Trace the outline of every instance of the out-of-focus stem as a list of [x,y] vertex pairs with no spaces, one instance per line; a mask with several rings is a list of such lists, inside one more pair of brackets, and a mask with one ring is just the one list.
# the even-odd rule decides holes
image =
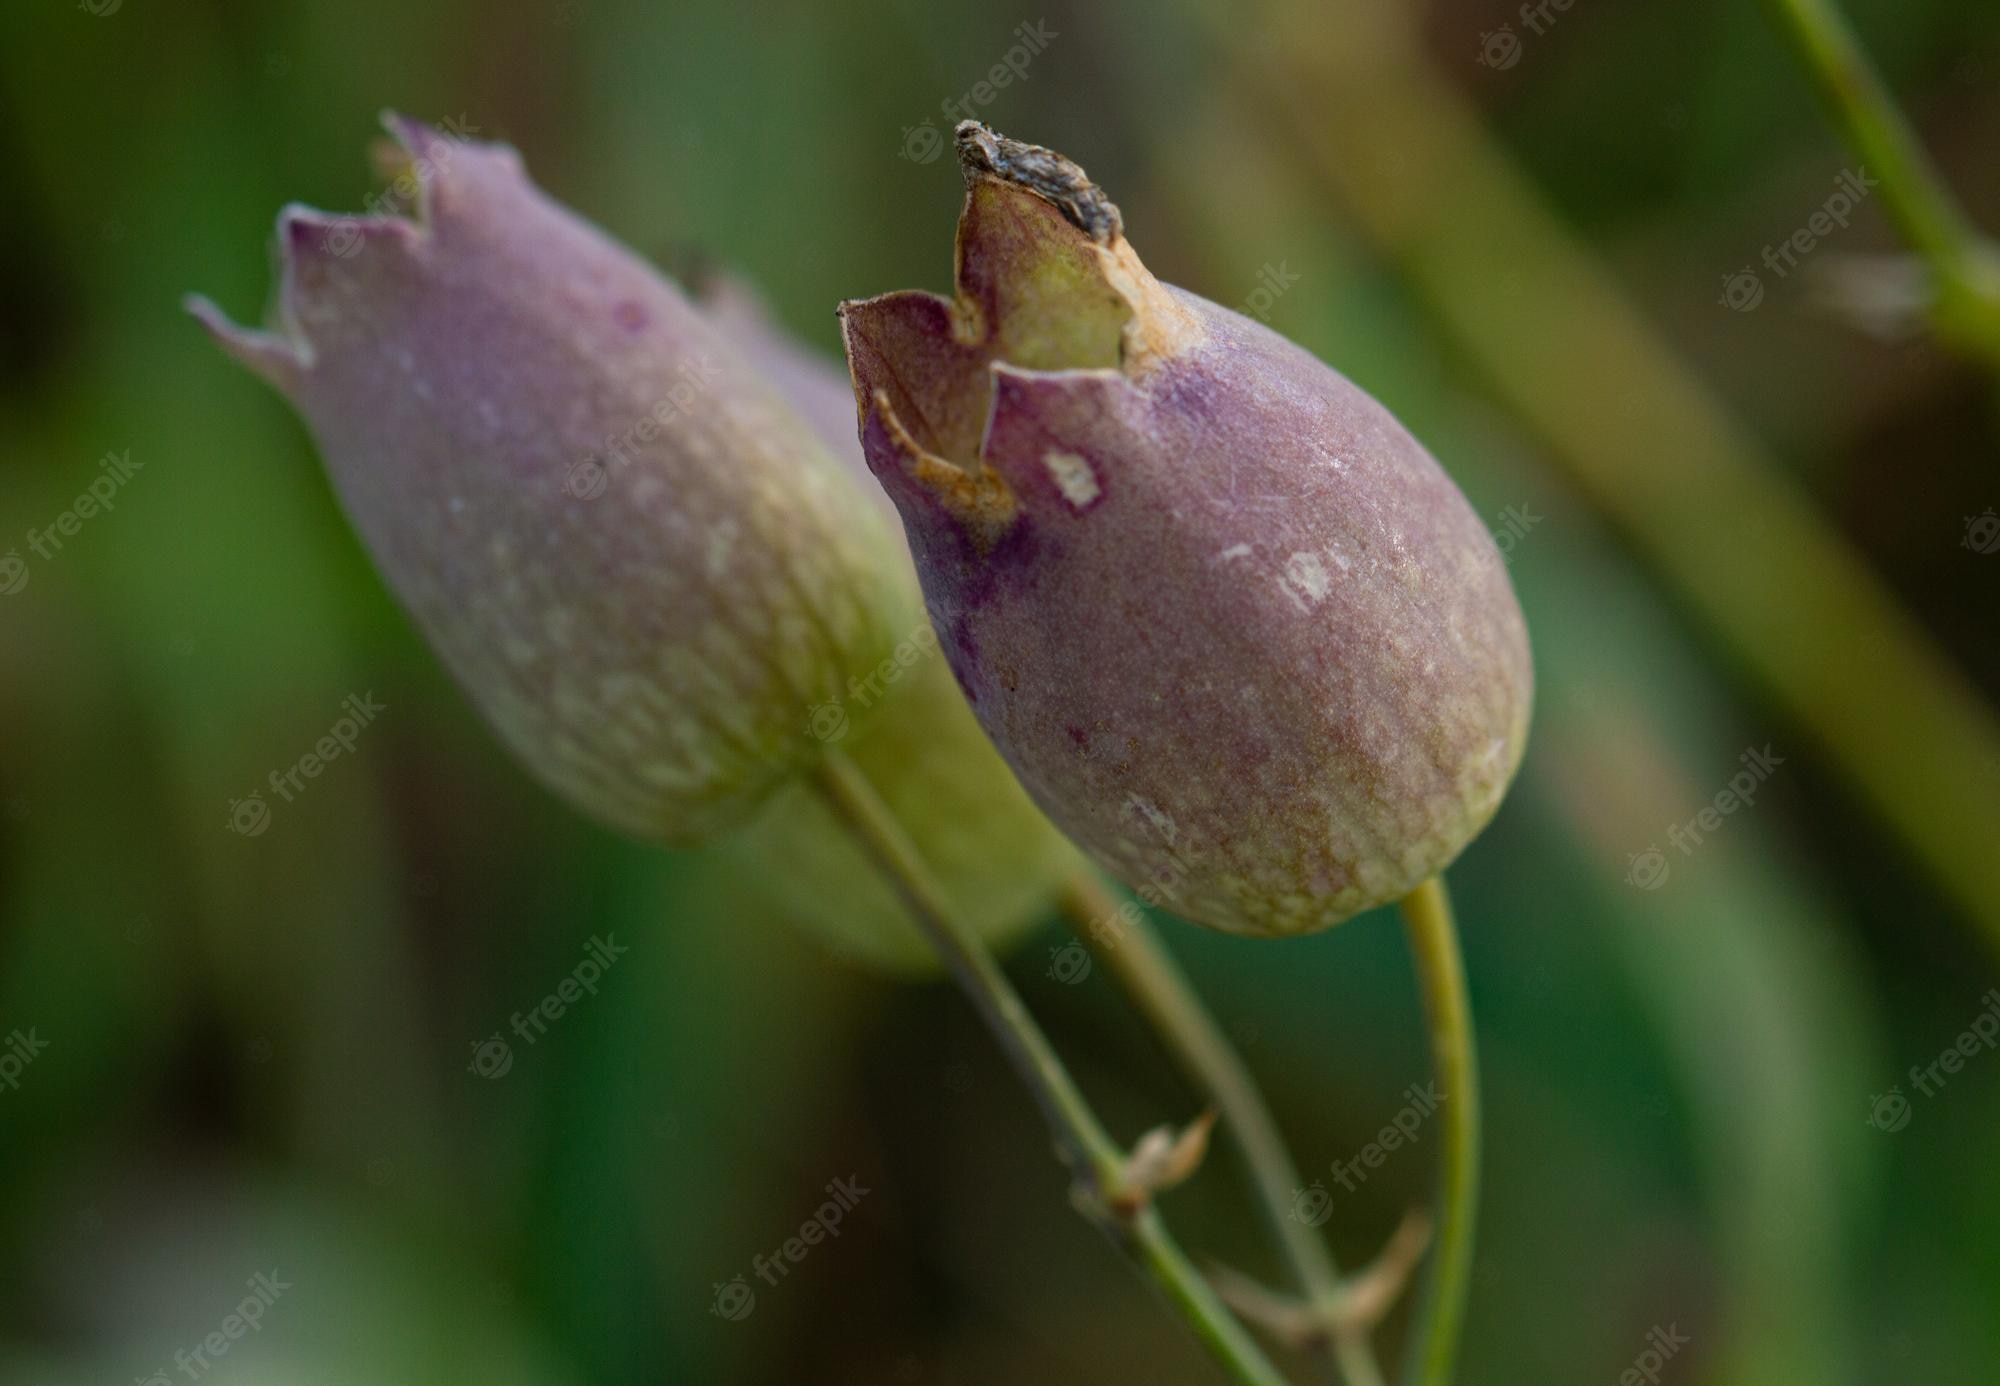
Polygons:
[[1935,279],[1938,298],[1934,311],[1940,330],[1957,343],[1974,349],[2000,368],[2000,271],[1993,249],[1965,217],[1833,0],[1767,0],[1787,38],[1798,52],[1854,152],[1880,184],[1884,206],[1910,244],[1927,263]]
[[1632,540],[1638,552],[1778,710],[1811,737],[1819,762],[1842,776],[2000,952],[2000,728],[1973,688],[1750,433],[1673,354],[1497,146],[1459,90],[1436,71],[1395,7],[1334,0],[1331,16],[1321,3],[1266,6],[1258,26],[1230,20],[1225,35],[1270,34],[1269,50],[1246,56],[1244,94],[1295,133],[1299,149],[1360,225],[1394,257],[1445,331],[1487,377],[1495,394],[1546,441],[1549,456]]
[[[1088,940],[1186,1072],[1213,1100],[1252,1173],[1262,1211],[1307,1300],[1331,1318],[1343,1299],[1343,1284],[1336,1264],[1321,1234],[1292,1214],[1302,1179],[1256,1082],[1149,922],[1135,910],[1121,913],[1121,900],[1093,870],[1081,869],[1066,883],[1062,904],[1078,935]],[[1382,1376],[1365,1328],[1334,1333],[1329,1345],[1349,1386],[1380,1386]]]
[[1479,1086],[1472,1016],[1455,921],[1442,877],[1433,877],[1404,899],[1401,908],[1420,983],[1442,1103],[1439,1119],[1441,1127],[1440,1186],[1436,1236],[1402,1377],[1407,1386],[1443,1386],[1451,1380],[1467,1300],[1478,1200],[1480,1128]]
[[941,888],[873,786],[852,762],[835,753],[823,760],[812,780],[832,811],[892,887],[984,1019],[1041,1108],[1078,1182],[1077,1206],[1152,1279],[1222,1366],[1243,1386],[1286,1386],[1282,1377],[1175,1242],[1149,1196],[1128,1187],[1126,1156],[1103,1128],[1046,1037],[975,931],[951,909]]

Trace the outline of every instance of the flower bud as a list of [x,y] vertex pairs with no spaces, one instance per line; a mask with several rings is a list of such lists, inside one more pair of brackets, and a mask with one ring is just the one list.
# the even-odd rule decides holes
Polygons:
[[[981,730],[942,657],[921,604],[916,576],[899,537],[886,535],[908,594],[903,639],[882,664],[854,675],[840,701],[817,708],[814,724],[872,783],[959,915],[994,949],[1007,948],[1049,915],[1063,880],[1082,865],[1075,849],[1033,804]],[[904,972],[933,971],[940,964],[903,904],[816,793],[801,784],[780,789],[744,829],[730,836],[725,850],[746,867],[744,877],[787,918],[850,957]],[[777,387],[886,510],[888,503],[861,458],[852,388],[840,370],[781,331],[744,286],[719,278],[702,286],[700,307],[755,368]]]
[[856,483],[679,291],[626,250],[534,188],[511,148],[456,140],[411,120],[387,118],[401,146],[388,210],[415,214],[336,217],[294,206],[279,215],[281,287],[273,331],[238,328],[202,299],[189,305],[226,349],[285,393],[308,421],[345,510],[389,583],[483,714],[538,776],[592,814],[632,833],[672,842],[697,840],[729,824],[824,748],[808,729],[808,712],[891,652],[901,598],[878,515]]
[[1493,814],[1523,754],[1533,684],[1524,621],[1493,540],[1449,477],[1385,409],[1344,377],[1263,326],[1153,278],[1125,239],[1119,210],[1065,158],[962,122],[957,141],[969,191],[958,234],[956,299],[904,291],[841,308],[867,460],[901,512],[941,644],[980,721],[1038,804],[1111,872],[1189,919],[1228,931],[1276,937],[1322,928],[1403,894],[1450,862]]

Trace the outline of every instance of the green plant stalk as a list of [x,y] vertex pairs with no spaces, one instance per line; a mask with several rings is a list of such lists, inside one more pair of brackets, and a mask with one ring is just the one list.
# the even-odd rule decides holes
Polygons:
[[[1263,1214],[1308,1301],[1331,1314],[1345,1295],[1339,1269],[1321,1234],[1290,1214],[1294,1199],[1303,1182],[1269,1108],[1245,1064],[1173,958],[1158,933],[1142,915],[1117,921],[1114,938],[1101,940],[1096,924],[1120,916],[1122,901],[1095,871],[1084,867],[1066,883],[1060,903],[1078,935],[1089,942],[1190,1078],[1211,1097],[1250,1169]],[[1335,1334],[1330,1343],[1343,1378],[1353,1386],[1379,1386],[1384,1379],[1365,1332]]]
[[825,758],[811,779],[833,812],[894,889],[984,1019],[1041,1108],[1078,1182],[1077,1207],[1151,1278],[1234,1381],[1246,1386],[1286,1386],[1282,1377],[1180,1249],[1149,1199],[1130,1201],[1125,1154],[1108,1135],[1006,976],[973,930],[955,915],[928,869],[867,778],[846,758],[834,752]]
[[1256,25],[1216,22],[1219,37],[1269,34],[1270,51],[1244,56],[1244,95],[1296,137],[1296,147],[1365,231],[1391,255],[1451,339],[1486,376],[1495,395],[1544,440],[1549,458],[1632,539],[1637,552],[1781,714],[1810,735],[1824,764],[1842,776],[2000,955],[2000,726],[1974,688],[1747,429],[1662,342],[1605,271],[1512,164],[1453,83],[1439,73],[1395,8],[1335,0],[1330,20],[1323,4],[1265,6]]
[[1404,898],[1401,908],[1420,983],[1442,1103],[1439,1119],[1441,1131],[1440,1184],[1437,1232],[1405,1364],[1405,1386],[1443,1386],[1451,1380],[1467,1299],[1477,1213],[1481,1119],[1473,1021],[1456,926],[1443,878],[1438,875]]
[[1936,277],[1939,299],[1934,312],[1941,330],[1960,344],[1969,345],[2000,366],[2000,278],[1991,249],[1958,205],[1833,0],[1766,0],[1811,76],[1857,158],[1876,173],[1887,212]]

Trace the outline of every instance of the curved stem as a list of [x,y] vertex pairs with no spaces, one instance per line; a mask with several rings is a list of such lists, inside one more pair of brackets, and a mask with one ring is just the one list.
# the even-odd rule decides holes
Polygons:
[[1767,0],[1812,75],[1856,154],[1876,166],[1887,208],[1913,247],[1932,259],[1955,259],[1975,237],[1846,21],[1830,0]]
[[1956,202],[1833,0],[1766,0],[1815,81],[1856,156],[1875,169],[1886,209],[1914,250],[1924,259],[1937,279],[1943,325],[1966,335],[1990,354],[2000,350],[2000,291],[1990,249]]
[[981,1014],[1039,1104],[1078,1182],[1076,1205],[1153,1280],[1219,1362],[1241,1386],[1286,1386],[1282,1377],[1175,1243],[1157,1209],[1127,1186],[1125,1154],[1108,1135],[1008,979],[973,930],[955,913],[899,823],[858,768],[837,753],[828,755],[811,778],[834,814],[883,874]]
[[1467,1294],[1477,1208],[1480,1116],[1473,1024],[1455,921],[1442,876],[1431,878],[1403,900],[1401,908],[1421,987],[1442,1104],[1438,1229],[1404,1368],[1406,1386],[1445,1386],[1451,1379]]
[[[1061,903],[1079,935],[1089,941],[1187,1073],[1212,1098],[1250,1168],[1266,1221],[1280,1244],[1308,1301],[1326,1310],[1342,1301],[1344,1288],[1336,1264],[1321,1235],[1291,1212],[1303,1181],[1253,1077],[1148,920],[1136,908],[1127,912],[1117,894],[1094,872],[1085,867],[1066,882]],[[1380,1386],[1383,1378],[1364,1332],[1337,1336],[1332,1346],[1344,1377],[1352,1386]]]

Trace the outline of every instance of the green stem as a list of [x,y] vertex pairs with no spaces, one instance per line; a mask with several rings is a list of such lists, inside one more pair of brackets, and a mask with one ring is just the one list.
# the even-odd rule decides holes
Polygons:
[[1405,1364],[1405,1386],[1445,1386],[1451,1379],[1467,1296],[1477,1208],[1480,1118],[1473,1022],[1455,922],[1442,876],[1431,878],[1402,901],[1402,910],[1422,992],[1442,1102],[1438,1224],[1424,1291]]
[[2000,955],[2000,722],[1979,691],[1782,464],[1662,340],[1599,261],[1541,198],[1415,31],[1409,8],[1363,0],[1287,0],[1255,7],[1256,23],[1244,23],[1241,6],[1211,6],[1217,47],[1259,38],[1239,64],[1242,101],[1269,113],[1274,130],[1255,147],[1309,160],[1313,185],[1337,197],[1373,242],[1396,261],[1453,346],[1479,367],[1496,399],[1537,436],[1541,450],[1633,544],[1636,553],[1740,671],[1883,823]]
[[[1303,1182],[1272,1115],[1246,1066],[1144,915],[1122,913],[1122,902],[1094,871],[1082,869],[1066,884],[1061,903],[1079,935],[1089,941],[1190,1077],[1211,1096],[1250,1168],[1264,1215],[1309,1302],[1330,1312],[1344,1297],[1340,1272],[1321,1235],[1291,1214]],[[1353,1386],[1381,1386],[1383,1379],[1365,1332],[1336,1335],[1332,1346],[1343,1376]],[[1109,939],[1099,936],[1104,921],[1112,921]]]
[[2000,360],[2000,286],[1991,249],[1958,205],[1833,0],[1766,0],[1818,86],[1853,152],[1880,182],[1885,208],[1914,250],[1926,261],[1936,278],[1939,297],[1936,312],[1941,329]]
[[812,778],[827,804],[893,888],[981,1014],[1039,1104],[1078,1182],[1077,1206],[1152,1279],[1232,1378],[1244,1386],[1286,1386],[1281,1376],[1173,1240],[1156,1208],[1127,1188],[1125,1154],[1108,1135],[1012,985],[974,931],[956,913],[896,819],[862,772],[838,753],[828,755]]

